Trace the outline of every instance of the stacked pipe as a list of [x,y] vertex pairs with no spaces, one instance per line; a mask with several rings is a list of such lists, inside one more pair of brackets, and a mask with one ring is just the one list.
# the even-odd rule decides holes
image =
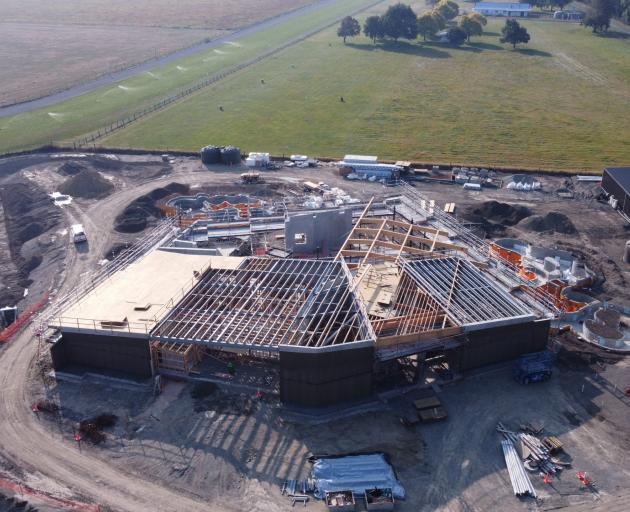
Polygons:
[[497,427],[497,430],[504,435],[505,439],[510,441],[515,445],[520,442],[523,446],[529,450],[529,454],[523,457],[526,459],[526,466],[530,467],[533,469],[537,467],[543,474],[555,474],[564,467],[555,463],[551,459],[550,450],[544,445],[542,441],[532,435],[523,433],[518,434],[507,430],[500,422]]
[[506,464],[515,495],[520,497],[528,494],[536,499],[537,496],[535,490],[528,475],[527,474],[512,441],[504,438],[501,443]]

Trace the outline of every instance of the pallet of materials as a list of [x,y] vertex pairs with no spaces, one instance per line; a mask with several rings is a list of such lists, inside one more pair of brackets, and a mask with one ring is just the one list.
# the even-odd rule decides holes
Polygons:
[[439,399],[435,395],[430,397],[424,398],[416,400],[413,403],[416,410],[420,411],[426,409],[440,407],[441,403]]
[[441,407],[436,407],[419,411],[420,420],[424,423],[435,422],[444,420],[447,418],[447,414],[444,408],[440,406]]

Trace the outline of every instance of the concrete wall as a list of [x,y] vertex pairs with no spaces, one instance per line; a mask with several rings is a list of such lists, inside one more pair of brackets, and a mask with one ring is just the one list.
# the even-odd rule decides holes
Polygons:
[[630,215],[630,198],[624,188],[617,183],[617,181],[613,179],[606,169],[604,171],[601,186],[608,194],[611,194],[619,201],[618,206],[626,215]]
[[314,351],[310,352],[292,352],[280,351],[280,394],[282,402],[306,406],[325,406],[368,397],[372,392],[372,386],[374,359],[374,351],[372,347],[319,353]]
[[449,351],[449,362],[456,371],[464,371],[499,362],[512,359],[526,353],[544,350],[547,344],[550,324],[550,320],[538,320],[517,325],[503,326],[468,333],[468,340],[460,347]]
[[143,377],[151,377],[150,351],[148,339],[144,338],[109,335],[103,335],[80,333],[64,333],[59,341],[51,349],[54,370],[61,370],[68,365],[77,365],[96,370],[108,370],[121,372]]
[[[352,210],[347,208],[325,211],[307,212],[289,216],[285,221],[285,241],[286,249],[296,255],[305,254],[311,254],[325,257],[336,253],[352,229]],[[304,235],[305,243],[297,243],[295,235]]]

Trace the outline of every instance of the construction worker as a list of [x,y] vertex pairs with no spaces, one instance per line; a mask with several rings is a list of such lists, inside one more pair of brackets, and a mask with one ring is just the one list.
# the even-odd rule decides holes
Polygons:
[[227,367],[228,373],[233,376],[235,375],[236,371],[236,367],[234,363],[235,362],[230,361],[229,363],[228,361]]

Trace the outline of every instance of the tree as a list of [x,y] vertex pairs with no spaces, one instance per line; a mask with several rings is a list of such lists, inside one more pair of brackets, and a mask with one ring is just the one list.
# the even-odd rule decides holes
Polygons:
[[347,16],[342,19],[340,27],[338,28],[337,35],[343,38],[343,42],[346,43],[346,37],[353,37],[360,34],[361,30],[359,22],[355,19],[349,16]]
[[562,10],[570,3],[574,0],[553,0],[553,5],[555,5],[557,6]]
[[431,13],[432,16],[435,20],[438,27],[438,30],[443,30],[446,26],[446,21],[443,17],[437,10],[433,10]]
[[584,20],[584,26],[591,27],[594,33],[601,31],[606,31],[610,26],[610,19],[615,13],[617,6],[614,0],[592,0],[590,8],[589,8]]
[[516,48],[516,44],[523,43],[528,43],[530,39],[530,36],[525,27],[522,27],[516,20],[508,19],[502,29],[502,36],[500,40],[503,43],[507,43],[512,44],[513,48]]
[[465,31],[461,28],[456,26],[449,29],[447,35],[450,44],[457,46],[460,46],[467,39],[467,35]]
[[482,35],[483,31],[482,25],[477,21],[470,16],[463,16],[460,21],[459,25],[461,29],[465,32],[467,37],[467,41],[470,41],[470,36],[478,36]]
[[400,38],[411,39],[415,39],[418,34],[417,16],[410,6],[400,3],[389,7],[382,17],[383,34],[395,40]]
[[451,0],[440,0],[440,2],[436,5],[435,9],[446,21],[451,20],[458,16],[459,12],[459,5]]
[[371,16],[366,19],[364,24],[363,31],[366,37],[369,37],[375,44],[377,39],[380,39],[384,37],[382,21],[380,16]]
[[431,36],[435,34],[440,28],[437,18],[430,12],[424,12],[418,19],[418,32],[423,36],[423,40],[426,41],[427,36]]
[[471,13],[468,17],[478,22],[482,27],[487,25],[487,18],[479,13]]

